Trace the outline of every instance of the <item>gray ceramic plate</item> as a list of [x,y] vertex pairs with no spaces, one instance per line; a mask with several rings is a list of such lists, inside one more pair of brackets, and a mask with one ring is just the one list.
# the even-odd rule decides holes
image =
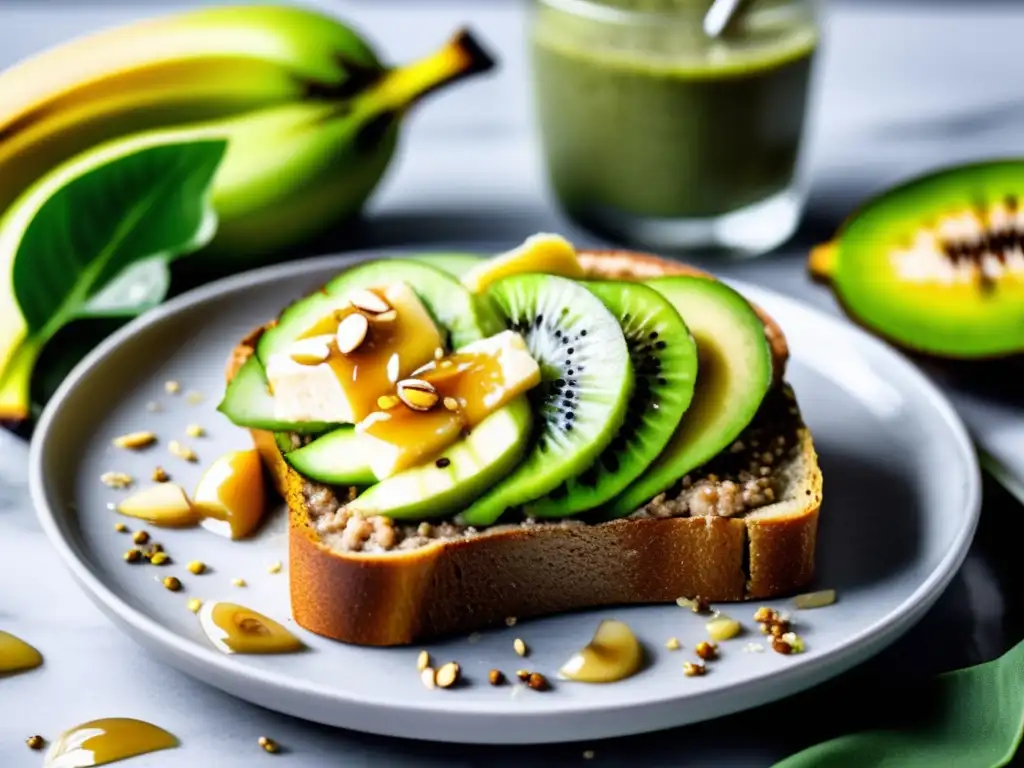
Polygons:
[[[111,469],[146,479],[156,464],[164,465],[185,488],[193,488],[203,465],[228,449],[247,446],[247,435],[216,413],[225,359],[242,335],[352,262],[349,257],[296,263],[244,274],[180,297],[134,322],[93,351],[62,386],[41,420],[31,455],[31,489],[45,530],[85,591],[128,635],[176,668],[253,703],[311,720],[379,734],[462,742],[510,743],[582,740],[660,729],[732,713],[808,688],[861,662],[895,640],[925,613],[952,577],[967,551],[979,515],[979,474],[965,430],[947,402],[918,371],[882,344],[841,322],[752,285],[735,286],[776,316],[793,349],[789,376],[818,445],[825,479],[818,558],[820,586],[838,589],[838,604],[795,615],[807,652],[787,657],[746,647],[762,640],[756,631],[722,645],[722,657],[704,678],[685,678],[681,667],[705,632],[701,618],[674,605],[600,610],[533,621],[429,647],[436,660],[459,660],[471,684],[451,691],[425,690],[415,672],[418,649],[373,649],[345,646],[296,629],[311,649],[299,655],[226,657],[209,644],[186,605],[187,598],[233,599],[288,623],[287,570],[271,575],[267,566],[286,557],[285,517],[279,511],[253,540],[235,544],[201,529],[157,532],[176,564],[169,567],[129,566],[121,558],[131,542],[113,529],[117,516],[106,506],[124,494],[101,485],[99,475]],[[649,648],[651,664],[628,681],[602,687],[559,682],[551,692],[487,685],[487,670],[529,667],[553,677],[558,667],[607,616],[626,620]],[[155,430],[162,442],[148,451],[131,453],[110,447],[113,436],[137,429]],[[196,466],[170,456],[165,445],[175,438],[193,445],[202,461]],[[157,580],[172,573],[183,579],[185,591],[171,594]],[[193,577],[183,566],[194,558],[210,564],[212,573]],[[518,635],[534,650],[526,661],[515,655],[511,643]],[[192,440],[183,434],[190,422],[204,426],[209,436]],[[750,628],[753,605],[728,608]],[[671,635],[680,638],[685,650],[668,652],[663,645]],[[181,395],[164,394],[167,380],[181,382]],[[190,403],[189,390],[203,394],[203,402]],[[162,404],[160,413],[146,410],[150,401]],[[245,588],[231,586],[236,576],[249,582]]]

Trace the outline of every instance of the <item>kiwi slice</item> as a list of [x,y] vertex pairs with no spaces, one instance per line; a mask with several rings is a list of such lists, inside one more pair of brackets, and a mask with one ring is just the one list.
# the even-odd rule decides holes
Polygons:
[[1024,352],[1024,161],[994,161],[947,169],[911,180],[868,201],[847,220],[831,242],[813,249],[808,266],[814,277],[829,284],[843,309],[856,321],[901,347],[939,357],[964,359],[1004,357]]
[[630,399],[624,424],[610,444],[592,465],[579,475],[564,482],[544,498],[526,505],[525,512],[534,517],[561,517],[595,508],[612,498],[647,469],[670,440],[692,399],[697,375],[697,348],[689,331],[676,308],[656,290],[643,284],[610,281],[584,283],[617,318],[626,341],[635,375],[635,388]]
[[487,292],[511,329],[521,333],[541,370],[542,382],[530,392],[536,423],[534,443],[518,467],[461,513],[460,521],[471,526],[491,525],[507,511],[544,496],[593,464],[621,428],[635,381],[626,342],[617,320],[597,296],[579,283],[566,278],[535,274],[509,276],[494,283]]

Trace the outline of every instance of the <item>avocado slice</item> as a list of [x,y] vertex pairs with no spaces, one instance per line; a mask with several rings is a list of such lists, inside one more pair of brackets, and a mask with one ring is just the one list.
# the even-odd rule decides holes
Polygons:
[[451,446],[437,460],[401,472],[372,486],[347,506],[350,510],[363,515],[382,515],[401,520],[414,520],[450,516],[464,508],[512,470],[519,462],[528,446],[533,416],[526,394],[520,396],[486,418],[464,438]]
[[301,434],[317,434],[327,431],[332,425],[319,422],[292,423],[279,421],[275,417],[274,403],[263,367],[256,355],[252,355],[241,367],[228,385],[224,396],[217,409],[237,426],[279,432],[293,432]]
[[945,169],[909,181],[870,200],[848,218],[832,241],[813,250],[808,264],[812,276],[829,285],[843,310],[857,322],[901,347],[939,357],[964,359],[1001,357],[1024,352],[1024,211],[1020,202],[1024,194],[1024,161],[996,161]]
[[305,477],[327,484],[349,486],[366,486],[375,483],[377,479],[362,457],[359,447],[359,436],[353,426],[343,426],[322,436],[305,446],[286,452],[285,460],[298,472]]
[[611,519],[628,515],[729,446],[753,419],[772,384],[772,356],[762,322],[750,305],[739,293],[723,283],[699,277],[673,276],[645,281],[671,302],[682,317],[697,345],[698,358],[697,379],[693,398],[675,433],[663,451],[642,474],[605,508],[604,514]]

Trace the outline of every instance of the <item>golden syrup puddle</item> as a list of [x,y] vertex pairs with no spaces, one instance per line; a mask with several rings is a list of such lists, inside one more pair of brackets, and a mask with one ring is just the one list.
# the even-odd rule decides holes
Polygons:
[[629,627],[623,621],[605,620],[600,623],[590,643],[573,655],[559,670],[560,676],[568,680],[591,683],[607,683],[619,681],[633,675],[642,667],[644,659],[643,648]]
[[44,768],[85,768],[89,766],[98,766],[153,752],[176,747],[180,744],[174,735],[148,722],[126,718],[106,718],[83,723],[62,733],[51,746],[45,758]]
[[39,651],[18,637],[4,631],[0,631],[0,675],[12,674],[37,668],[43,663],[43,657]]
[[209,639],[219,649],[226,653],[253,654],[275,654],[296,652],[306,648],[300,640],[279,623],[251,609],[232,603],[221,601],[214,601],[203,604],[199,616],[202,628]]

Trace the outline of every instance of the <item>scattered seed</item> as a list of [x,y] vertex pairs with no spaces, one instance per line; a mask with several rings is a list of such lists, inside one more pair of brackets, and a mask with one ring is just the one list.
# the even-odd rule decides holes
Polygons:
[[182,590],[182,583],[177,577],[171,576],[163,578],[163,586],[169,590],[176,592]]
[[706,661],[710,660],[714,660],[718,658],[718,650],[716,644],[705,641],[700,641],[695,648],[695,652],[701,659]]
[[693,662],[686,662],[683,666],[684,675],[691,677],[698,676],[703,676],[706,672],[706,668],[703,663]]
[[451,463],[449,459],[445,457],[439,457],[435,462],[435,467],[442,469],[447,468]]
[[445,664],[436,671],[435,681],[438,687],[445,689],[452,687],[459,680],[461,673],[460,665],[456,662],[450,662]]
[[397,394],[405,405],[413,410],[424,412],[433,408],[438,402],[440,397],[432,384],[423,380],[411,378],[399,381],[397,385]]
[[377,398],[377,406],[382,410],[389,410],[397,406],[401,401],[397,396],[389,395],[383,395]]
[[446,409],[453,412],[459,410],[459,405],[458,401],[454,397],[446,396],[443,400],[443,404]]
[[793,651],[793,649],[788,642],[780,638],[772,638],[771,645],[772,649],[778,653],[785,655],[790,655]]
[[515,651],[520,657],[524,657],[528,655],[528,649],[524,641],[520,638],[515,638],[513,645]]
[[142,552],[139,550],[134,548],[125,552],[123,556],[124,560],[129,563],[135,563],[139,562],[142,558]]
[[430,666],[430,655],[426,650],[422,650],[419,654],[417,658],[417,669],[420,673],[425,669]]
[[187,606],[189,611],[196,613],[201,609],[202,605],[202,601],[197,598],[192,598],[188,600]]
[[258,740],[259,746],[267,752],[272,754],[280,752],[280,748],[277,742],[270,738],[262,735]]
[[517,618],[513,616],[505,618],[505,623],[507,627],[512,627],[516,626],[517,622]]
[[204,396],[201,392],[195,391],[191,391],[186,394],[185,399],[188,404],[193,405],[197,405],[203,402]]
[[795,598],[794,601],[796,608],[804,610],[814,609],[829,606],[836,602],[836,592],[833,588],[800,595]]
[[246,587],[247,585],[246,581],[241,578],[232,578],[231,584],[236,587]]
[[105,485],[111,488],[120,489],[125,489],[132,485],[134,479],[129,475],[124,473],[114,472],[106,472],[100,476],[100,481]]
[[545,691],[549,689],[549,684],[546,678],[542,674],[535,672],[529,674],[529,676],[526,682],[529,688],[538,691]]
[[369,332],[369,323],[365,316],[357,313],[349,315],[342,320],[338,327],[336,335],[336,342],[339,352],[344,355],[351,354],[363,344]]
[[505,683],[506,679],[504,673],[497,669],[491,669],[488,675],[488,680],[492,686],[499,686]]
[[177,394],[181,391],[181,386],[179,382],[172,380],[168,380],[170,381],[165,382],[164,389],[167,394]]
[[130,433],[114,438],[112,442],[115,447],[134,450],[144,448],[150,446],[158,439],[155,433],[148,431],[139,431]]
[[529,670],[522,669],[516,670],[516,676],[519,680],[525,682],[529,680],[530,674]]
[[595,752],[592,750],[585,750],[582,754],[583,759],[588,760],[592,760],[595,756]]
[[42,749],[45,745],[45,741],[41,735],[32,735],[26,739],[26,744],[30,749],[38,751]]
[[719,642],[731,639],[740,634],[742,628],[738,621],[723,615],[719,615],[706,624],[706,630],[713,641]]
[[271,574],[276,574],[280,573],[283,567],[281,562],[277,561],[272,564],[268,567],[268,572]]
[[709,605],[707,601],[702,598],[698,597],[692,599],[684,597],[677,598],[676,603],[679,607],[688,608],[695,613],[706,613],[709,609]]
[[165,565],[170,563],[170,558],[164,551],[157,551],[150,554],[149,561],[152,565],[157,566]]
[[393,308],[383,299],[371,291],[364,289],[360,289],[353,292],[348,298],[349,302],[357,309],[373,314],[379,314],[387,312]]
[[128,532],[128,528],[126,524],[122,522],[117,522],[114,526],[115,531],[121,533]]
[[748,642],[743,649],[744,652],[749,653],[760,653],[764,652],[764,646],[759,643],[753,642]]
[[140,530],[133,534],[132,539],[134,543],[139,545],[143,545],[149,542],[150,536],[146,530]]
[[162,544],[154,542],[150,545],[148,553],[150,556],[156,553],[165,552]]
[[425,687],[429,689],[435,688],[436,681],[434,668],[426,667],[420,673],[421,680]]
[[193,561],[187,564],[187,568],[190,572],[196,575],[202,575],[206,570],[206,566],[203,562],[199,561]]
[[197,424],[191,424],[187,426],[185,431],[187,436],[194,438],[200,438],[205,436],[205,431],[203,427]]
[[163,467],[157,466],[153,471],[151,478],[154,482],[161,483],[167,482],[170,480],[170,476]]
[[171,454],[186,461],[194,463],[198,461],[198,455],[190,448],[183,445],[177,441],[171,441],[168,446],[168,449]]
[[778,612],[766,606],[761,606],[756,611],[753,617],[754,621],[760,624],[771,623],[778,620],[779,618]]
[[433,355],[435,360],[441,360],[444,356],[444,350],[441,346],[434,349]]
[[806,649],[803,640],[796,633],[789,632],[782,635],[780,639],[790,647],[792,653],[801,653]]
[[671,637],[665,644],[666,649],[674,651],[674,650],[678,650],[681,648],[681,644],[679,640],[675,637]]

